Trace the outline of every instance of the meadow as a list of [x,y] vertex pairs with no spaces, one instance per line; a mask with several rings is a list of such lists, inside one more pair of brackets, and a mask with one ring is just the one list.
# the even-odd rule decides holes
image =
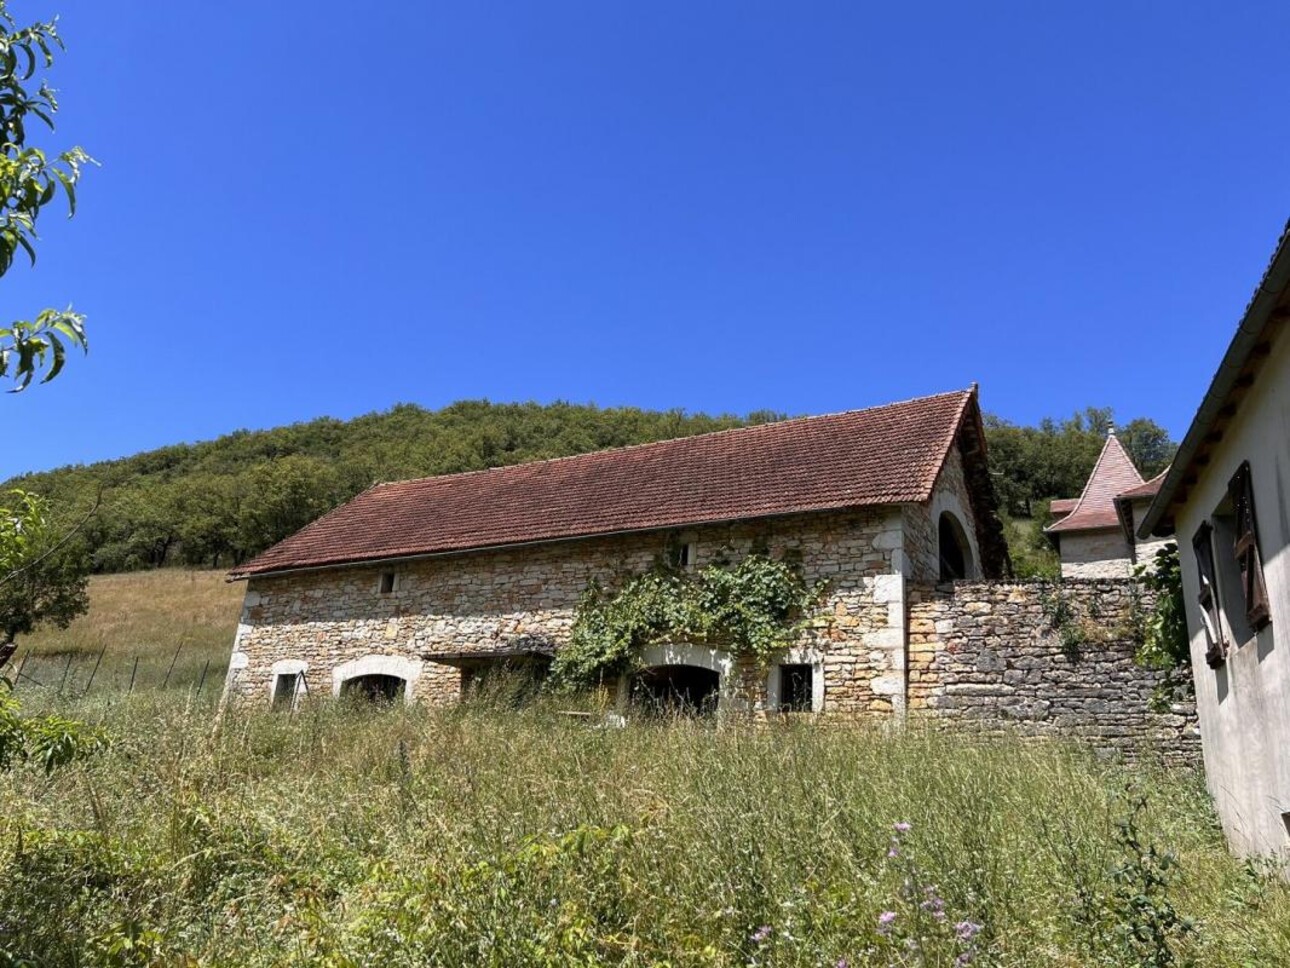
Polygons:
[[[503,690],[446,711],[311,701],[294,714],[239,704],[214,729],[217,690],[173,679],[169,687],[119,688],[18,690],[30,712],[53,711],[102,726],[110,748],[48,777],[30,764],[0,777],[0,965],[828,966],[1290,966],[1290,890],[1276,875],[1227,855],[1200,777],[1193,772],[1099,760],[1078,746],[873,725],[743,727],[683,719],[634,721],[623,730],[564,715],[574,701],[545,699],[514,709]],[[81,641],[101,651],[93,610]],[[161,637],[157,666],[168,664],[174,645]],[[201,639],[194,625],[178,622],[174,633]],[[110,646],[128,660],[134,648]]]
[[20,649],[13,668],[21,667],[26,678],[18,680],[19,695],[50,690],[77,697],[89,689],[96,693],[129,693],[132,689],[147,690],[162,687],[195,688],[205,671],[204,691],[222,685],[245,590],[245,583],[228,583],[225,571],[172,569],[91,576],[89,587],[90,610],[64,630],[47,628],[19,640]]

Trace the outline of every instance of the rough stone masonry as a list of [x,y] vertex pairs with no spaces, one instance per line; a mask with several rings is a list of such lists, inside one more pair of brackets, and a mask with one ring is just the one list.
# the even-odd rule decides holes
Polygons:
[[1100,749],[1134,754],[1145,748],[1155,749],[1167,762],[1198,764],[1201,738],[1189,678],[1141,667],[1135,660],[1145,610],[1151,607],[1151,598],[1131,579],[1069,579],[1056,583],[963,582],[921,591],[911,606],[908,699],[911,711],[988,728],[1008,724],[1027,733],[1080,737]]

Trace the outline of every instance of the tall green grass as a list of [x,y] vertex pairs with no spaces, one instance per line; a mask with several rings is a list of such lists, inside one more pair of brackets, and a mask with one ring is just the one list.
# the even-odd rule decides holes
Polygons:
[[[213,703],[174,694],[87,698],[76,711],[116,737],[111,751],[48,779],[30,769],[0,779],[0,965],[601,965],[744,966],[931,965],[1072,966],[1148,964],[1130,936],[1166,904],[1197,923],[1194,931],[1165,941],[1177,963],[1230,966],[1290,964],[1290,894],[1282,882],[1229,858],[1197,775],[1099,762],[1077,747],[874,727],[715,728],[701,721],[644,721],[625,729],[599,728],[540,703],[517,711],[481,702],[450,710],[372,709],[315,701],[294,715],[235,707],[212,736]],[[1140,796],[1147,802],[1137,819],[1143,843],[1178,855],[1167,884],[1134,908],[1124,889],[1150,860],[1122,845],[1116,831]],[[981,928],[968,943],[955,937],[964,922]]]

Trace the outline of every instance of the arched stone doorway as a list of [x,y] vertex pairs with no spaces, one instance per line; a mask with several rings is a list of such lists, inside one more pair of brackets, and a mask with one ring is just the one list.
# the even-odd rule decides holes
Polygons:
[[975,565],[969,540],[963,526],[955,515],[948,511],[942,511],[938,521],[938,541],[939,581],[946,582],[975,577]]
[[720,674],[709,669],[686,665],[651,666],[637,674],[632,685],[632,700],[650,711],[665,714],[698,715],[711,715],[716,713],[720,692]]
[[629,695],[647,708],[654,708],[664,712],[697,715],[722,713],[729,710],[735,702],[732,690],[734,685],[732,656],[722,650],[684,644],[646,647],[641,654],[641,669],[626,684],[620,695]]
[[334,697],[355,696],[392,702],[412,703],[422,667],[421,661],[388,655],[370,655],[335,666],[332,672],[332,692]]
[[352,677],[344,681],[341,686],[340,697],[344,699],[391,705],[402,700],[406,687],[406,680],[397,676],[377,674],[371,674]]

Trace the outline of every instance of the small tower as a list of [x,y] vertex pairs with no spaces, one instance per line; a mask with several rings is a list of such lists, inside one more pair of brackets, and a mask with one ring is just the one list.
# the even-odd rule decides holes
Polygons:
[[1117,498],[1146,484],[1116,435],[1115,426],[1109,426],[1103,448],[1079,498],[1053,501],[1052,512],[1061,517],[1045,531],[1057,547],[1061,560],[1062,576],[1070,578],[1129,578],[1136,559],[1133,537],[1126,533],[1117,503]]

